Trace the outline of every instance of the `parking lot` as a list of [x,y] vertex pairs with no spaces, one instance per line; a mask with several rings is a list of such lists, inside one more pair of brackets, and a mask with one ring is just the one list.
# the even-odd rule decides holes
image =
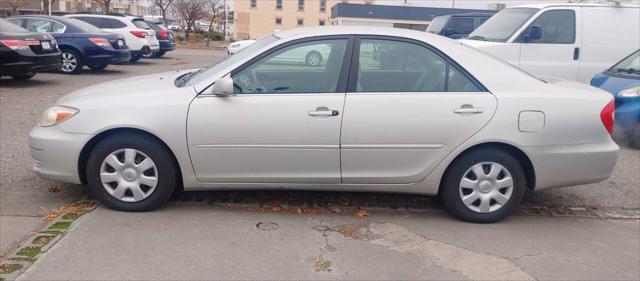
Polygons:
[[[543,191],[526,196],[524,206],[529,209],[596,210],[605,215],[595,219],[576,216],[516,215],[496,225],[477,225],[460,222],[448,216],[434,198],[378,194],[287,192],[262,193],[257,196],[270,200],[245,200],[256,195],[250,192],[211,192],[182,194],[162,210],[146,213],[122,213],[100,207],[79,219],[64,237],[23,274],[23,280],[42,279],[202,279],[206,278],[227,279],[603,279],[640,279],[640,225],[638,219],[615,219],[616,214],[637,214],[640,209],[640,150],[622,147],[616,168],[610,179],[601,183]],[[27,134],[44,109],[69,92],[105,81],[181,69],[197,68],[216,63],[227,56],[222,50],[178,49],[162,58],[143,60],[133,65],[113,65],[102,71],[85,71],[78,75],[40,73],[30,81],[0,80],[0,257],[7,256],[33,232],[41,230],[46,223],[43,216],[86,195],[84,187],[45,181],[32,173]],[[303,198],[307,207],[341,206],[331,212],[282,212],[289,208],[269,205],[266,209],[254,208],[248,202],[294,201]],[[257,226],[262,222],[270,223],[266,230]],[[392,198],[394,202],[381,204],[386,198]],[[416,208],[416,198],[423,200]],[[358,210],[368,210],[365,216]]]

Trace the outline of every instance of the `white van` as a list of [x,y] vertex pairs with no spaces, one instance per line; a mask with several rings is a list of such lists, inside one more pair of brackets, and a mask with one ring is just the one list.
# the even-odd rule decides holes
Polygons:
[[584,82],[588,82],[590,78],[639,48],[640,44],[640,6],[621,6],[601,4],[540,4],[515,7],[500,11],[475,30],[465,39],[460,39],[463,43],[485,51],[535,75],[548,76]]

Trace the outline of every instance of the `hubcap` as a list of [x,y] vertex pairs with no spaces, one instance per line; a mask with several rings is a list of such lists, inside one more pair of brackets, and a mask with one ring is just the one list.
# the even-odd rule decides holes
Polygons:
[[126,202],[137,202],[145,199],[152,194],[157,185],[158,175],[156,166],[152,159],[142,152],[138,150],[130,148],[115,150],[107,156],[102,163],[100,171],[100,176],[101,182],[104,188],[110,195],[119,200]]
[[64,72],[73,72],[77,67],[78,63],[77,58],[71,53],[66,52],[62,53],[62,63],[61,70]]
[[509,202],[513,192],[513,179],[509,171],[503,166],[494,162],[483,162],[474,165],[464,173],[459,186],[459,191],[460,197],[465,206],[471,210],[480,213],[487,213],[494,212],[500,209]]

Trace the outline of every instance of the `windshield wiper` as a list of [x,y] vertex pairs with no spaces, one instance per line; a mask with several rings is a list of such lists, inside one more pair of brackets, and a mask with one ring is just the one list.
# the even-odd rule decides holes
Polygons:
[[483,41],[487,41],[485,37],[477,35],[474,35],[476,36],[466,37],[466,39],[477,40]]
[[640,71],[639,69],[629,68],[612,68],[608,71],[619,73],[619,72],[636,73],[640,73]]
[[201,68],[199,70],[187,73],[179,77],[178,79],[180,79],[178,82],[179,86],[181,87],[186,84],[189,80],[197,74],[201,72],[207,68]]

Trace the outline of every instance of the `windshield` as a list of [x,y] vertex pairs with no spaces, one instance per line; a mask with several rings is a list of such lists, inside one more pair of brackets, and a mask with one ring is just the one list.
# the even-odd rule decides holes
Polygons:
[[20,33],[24,33],[28,32],[27,30],[19,26],[1,18],[0,19],[0,32],[5,32]]
[[255,55],[255,52],[280,39],[272,34],[269,34],[259,39],[254,43],[242,50],[219,63],[210,67],[201,69],[191,75],[184,80],[179,86],[187,86],[194,85],[214,75],[220,71],[244,59],[249,56]]
[[640,71],[640,50],[638,50],[612,67],[611,70],[620,71],[634,72],[636,73]]
[[132,21],[135,26],[139,28],[146,29],[151,29],[151,27],[142,19],[132,19]]
[[499,12],[490,18],[469,35],[469,39],[498,42],[506,42],[530,17],[538,11],[538,9],[532,8],[509,8],[511,9],[506,9]]
[[439,34],[443,28],[446,24],[449,17],[447,16],[441,16],[439,17],[435,17],[429,25],[427,29],[427,33],[428,32]]
[[89,33],[104,33],[104,31],[92,25],[81,20],[76,19],[72,18],[66,18],[65,21],[67,21],[77,28]]

